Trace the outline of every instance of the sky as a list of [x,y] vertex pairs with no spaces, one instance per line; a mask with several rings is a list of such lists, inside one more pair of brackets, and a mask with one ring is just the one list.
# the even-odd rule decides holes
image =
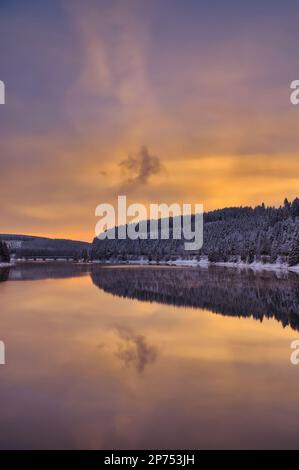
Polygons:
[[299,172],[299,107],[290,103],[290,83],[299,78],[298,47],[299,6],[293,0],[279,1],[271,0],[244,2],[225,0],[53,0],[49,2],[34,0],[0,0],[0,78],[6,86],[6,103],[0,107],[0,232],[38,235],[91,241],[94,237],[96,205],[107,202],[116,205],[118,195],[127,194],[128,202],[155,203],[202,203],[207,210],[230,206],[265,204],[279,206],[287,196],[290,200],[298,196]]

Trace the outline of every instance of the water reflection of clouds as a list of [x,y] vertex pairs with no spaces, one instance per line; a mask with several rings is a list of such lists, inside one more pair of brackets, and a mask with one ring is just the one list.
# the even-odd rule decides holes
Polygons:
[[125,328],[118,328],[117,331],[119,339],[115,356],[121,360],[126,367],[134,367],[139,374],[143,373],[146,366],[154,363],[158,357],[158,353],[157,348],[149,344],[147,339],[144,335],[136,334],[130,330]]
[[[261,314],[266,311],[265,300],[272,297],[273,309],[282,316],[298,290],[297,277],[278,281],[272,274],[252,276],[219,269],[201,271],[194,269],[126,268],[127,277],[123,280],[122,269],[94,267],[93,278],[106,290],[95,288],[88,276],[75,276],[79,269],[77,265],[50,267],[36,265],[12,267],[10,279],[15,281],[15,270],[25,279],[34,278],[36,282],[9,282],[1,284],[1,337],[7,346],[7,365],[1,369],[0,392],[1,407],[0,420],[0,448],[84,448],[88,449],[179,448],[267,448],[297,448],[299,428],[298,417],[298,369],[290,364],[290,342],[298,336],[289,328],[283,329],[279,323],[264,316],[262,324],[254,318],[239,320],[238,307],[249,306],[255,298],[254,307]],[[226,316],[212,315],[209,306],[219,310],[222,305]],[[64,277],[71,268],[72,278]],[[229,281],[236,288],[228,290]],[[136,300],[147,297],[147,303]],[[183,308],[182,300],[190,306]],[[46,281],[50,275],[54,280]],[[260,301],[255,296],[258,292]]]

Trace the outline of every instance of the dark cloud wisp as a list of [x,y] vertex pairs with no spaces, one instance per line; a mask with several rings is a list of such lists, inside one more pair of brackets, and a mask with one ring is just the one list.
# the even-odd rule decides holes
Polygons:
[[162,169],[162,165],[158,157],[150,154],[146,146],[142,146],[139,151],[135,154],[129,154],[127,158],[119,163],[119,165],[123,172],[124,180],[122,186],[126,188],[147,184],[151,176],[155,175],[160,173]]

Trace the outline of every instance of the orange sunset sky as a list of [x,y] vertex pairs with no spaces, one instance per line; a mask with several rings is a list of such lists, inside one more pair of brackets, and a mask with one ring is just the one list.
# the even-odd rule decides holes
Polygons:
[[20,7],[20,2],[2,0],[0,6],[0,78],[6,84],[6,104],[0,106],[0,163],[1,233],[19,233],[92,241],[96,220],[94,213],[97,205],[104,202],[116,203],[117,195],[126,194],[129,202],[203,203],[205,210],[231,206],[260,204],[280,205],[285,197],[292,199],[299,195],[299,107],[290,104],[290,82],[299,78],[297,46],[299,14],[294,2],[236,2],[176,0],[71,1],[55,0],[45,3],[30,0]]

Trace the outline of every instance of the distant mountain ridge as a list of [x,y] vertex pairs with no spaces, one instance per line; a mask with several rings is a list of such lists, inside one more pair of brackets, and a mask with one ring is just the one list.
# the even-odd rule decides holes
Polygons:
[[78,241],[63,239],[54,239],[43,237],[23,235],[7,234],[0,234],[0,241],[5,242],[11,254],[17,258],[28,257],[58,257],[79,257],[90,252],[91,244],[87,242]]

